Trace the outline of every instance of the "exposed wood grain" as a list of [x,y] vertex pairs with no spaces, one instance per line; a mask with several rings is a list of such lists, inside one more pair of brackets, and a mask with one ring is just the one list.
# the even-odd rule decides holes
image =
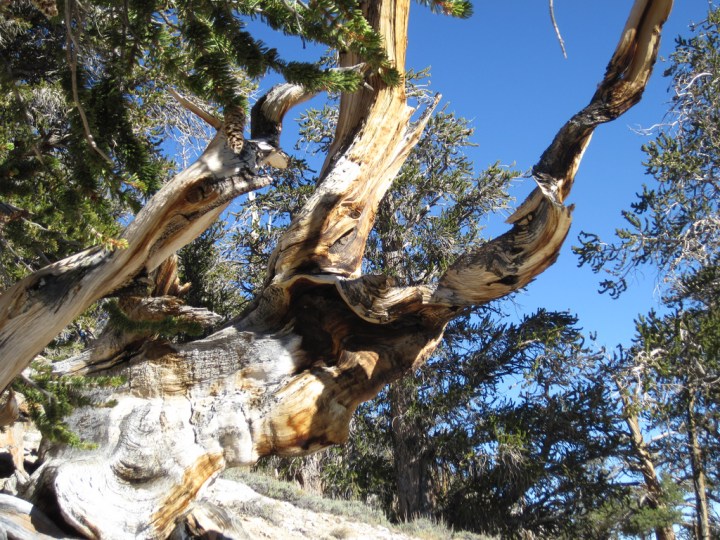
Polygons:
[[594,130],[599,124],[614,120],[640,100],[656,59],[661,29],[672,8],[673,0],[637,0],[634,5],[618,45],[607,68],[605,76],[588,105],[568,121],[560,130],[533,169],[533,176],[539,186],[508,221],[514,225],[509,232],[459,259],[440,280],[433,301],[454,306],[471,305],[487,302],[525,286],[555,261],[570,226],[570,210],[562,206],[570,191],[581,160]]
[[60,529],[42,512],[27,501],[4,494],[0,494],[0,533],[4,535],[3,538],[10,538],[16,540],[36,540],[59,539],[69,539],[73,537],[67,535]]
[[[108,250],[101,247],[95,247],[46,267],[18,282],[0,295],[0,390],[4,389],[28,364],[35,355],[68,324],[93,302],[115,291],[139,275],[152,272],[178,249],[190,242],[214,222],[230,201],[239,195],[268,185],[271,179],[257,174],[258,168],[268,160],[277,162],[278,149],[261,141],[248,141],[239,155],[230,149],[222,132],[218,133],[198,160],[167,183],[140,212],[121,237],[129,246],[125,249]],[[36,329],[30,340],[26,328]]]
[[[282,283],[297,274],[334,274],[347,277],[358,277],[366,242],[373,225],[378,205],[390,186],[399,169],[418,140],[434,106],[413,125],[411,121],[414,110],[407,105],[404,85],[390,86],[384,83],[378,74],[369,74],[369,86],[342,96],[336,133],[321,173],[317,189],[280,240],[270,264],[272,283]],[[365,3],[364,7],[369,21],[383,37],[390,60],[400,72],[404,71],[409,0]],[[353,54],[346,53],[340,56],[343,68],[356,65],[362,60]]]

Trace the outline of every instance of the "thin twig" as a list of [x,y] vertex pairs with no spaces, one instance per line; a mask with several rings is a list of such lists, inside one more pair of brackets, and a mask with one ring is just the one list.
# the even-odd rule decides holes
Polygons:
[[174,30],[179,31],[179,26],[174,22],[170,19],[164,11],[159,11],[158,15],[162,18],[163,22],[170,28]]
[[103,158],[108,163],[114,167],[114,163],[110,157],[98,147],[91,132],[89,124],[84,110],[80,102],[77,79],[77,54],[78,44],[72,32],[71,23],[71,19],[70,0],[65,0],[66,49],[66,54],[71,72],[71,81],[74,104],[80,115],[82,122],[86,139],[91,148]]
[[[301,25],[302,17],[295,7],[291,5],[287,0],[282,0],[283,3],[289,11],[290,11],[295,15],[296,21],[298,25],[298,29],[301,29]],[[301,2],[297,2],[302,6],[302,8],[307,10],[307,6]]]
[[216,129],[220,129],[223,122],[187,99],[170,87],[168,91],[180,104],[183,107],[197,116]]
[[[301,38],[302,43],[304,49],[306,45],[305,40],[303,36],[302,27],[302,17],[298,11],[292,6],[291,6],[287,0],[283,0],[283,4],[294,14],[297,26],[297,30]],[[299,2],[304,9],[308,8],[301,2]]]
[[17,251],[15,251],[8,241],[1,237],[0,238],[0,245],[9,252],[13,256],[15,260],[14,262],[18,263],[25,267],[28,272],[33,273],[36,271]]
[[555,17],[554,8],[554,0],[549,0],[549,10],[552,23],[554,29],[563,54],[564,58],[567,59],[567,54],[563,38],[562,37]]
[[46,390],[41,387],[34,381],[22,373],[19,378],[23,383],[32,388],[36,390],[43,395],[47,399],[49,403],[54,403],[58,398],[50,392]]

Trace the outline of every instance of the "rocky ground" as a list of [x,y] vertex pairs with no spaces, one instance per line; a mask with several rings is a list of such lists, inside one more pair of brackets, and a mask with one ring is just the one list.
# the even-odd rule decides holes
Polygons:
[[[307,493],[294,484],[280,481],[272,477],[240,469],[228,470],[202,494],[206,500],[213,500],[213,506],[196,508],[195,514],[201,527],[204,515],[211,522],[217,523],[218,512],[228,522],[233,540],[302,540],[364,539],[393,540],[442,540],[450,538],[457,540],[491,540],[485,537],[467,533],[456,533],[443,526],[424,520],[393,526],[380,511],[361,502],[329,499]],[[32,515],[32,505],[14,497],[19,487],[26,482],[35,466],[41,436],[29,421],[16,423],[0,432],[0,540],[7,538],[26,539],[66,537],[50,523],[40,525]],[[187,539],[189,531],[182,531],[170,538]]]
[[366,523],[335,514],[310,510],[285,501],[274,499],[260,494],[241,482],[220,478],[213,487],[214,492],[224,494],[217,498],[236,518],[249,539],[256,540],[269,539],[297,540],[306,539],[318,540],[351,539],[409,540],[417,537],[393,531],[386,526]]

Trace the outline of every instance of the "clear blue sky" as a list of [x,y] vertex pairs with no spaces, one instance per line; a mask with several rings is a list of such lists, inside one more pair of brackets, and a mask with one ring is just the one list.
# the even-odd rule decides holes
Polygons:
[[[529,171],[565,120],[586,105],[604,73],[633,2],[629,0],[555,0],[555,14],[569,57],[564,59],[550,20],[547,0],[475,1],[474,16],[466,21],[436,15],[416,3],[412,6],[408,47],[408,67],[418,70],[431,66],[431,90],[441,93],[450,110],[471,120],[475,130],[473,141],[479,146],[468,151],[478,171],[497,160]],[[598,333],[599,343],[611,346],[631,340],[635,316],[658,306],[655,269],[646,267],[630,284],[630,288],[618,301],[597,293],[600,278],[587,267],[577,268],[577,260],[570,250],[581,230],[597,233],[609,241],[616,227],[622,226],[621,210],[627,209],[644,182],[653,181],[644,175],[642,145],[650,139],[633,131],[662,122],[670,97],[663,59],[673,51],[675,36],[689,34],[689,24],[704,20],[708,7],[708,0],[677,0],[665,30],[658,64],[641,103],[615,122],[598,127],[582,162],[569,203],[575,204],[573,227],[557,263],[517,296],[511,315],[531,312],[540,307],[577,313],[584,329]],[[253,22],[250,30],[280,51],[285,57],[309,60],[319,57],[318,48],[301,48],[299,40],[280,36]],[[504,232],[504,216],[494,216],[487,225],[492,232]],[[283,146],[290,151],[296,129],[286,124]],[[517,190],[520,198],[534,186],[529,178]],[[285,124],[300,116],[298,111],[293,111]],[[263,81],[264,89],[273,82]],[[310,106],[320,104],[317,97]]]

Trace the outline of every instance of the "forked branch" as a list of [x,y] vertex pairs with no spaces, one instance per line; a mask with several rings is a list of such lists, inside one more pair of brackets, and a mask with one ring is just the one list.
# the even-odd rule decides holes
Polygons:
[[[639,99],[655,59],[659,31],[673,3],[669,0],[638,0],[604,79],[590,103],[562,128],[533,170],[538,187],[511,218],[511,231],[458,259],[436,284],[402,288],[385,276],[360,276],[364,248],[379,204],[429,118],[429,111],[413,124],[402,85],[390,88],[375,73],[369,76],[370,87],[342,98],[337,133],[314,194],[283,236],[269,264],[267,287],[247,316],[206,338],[184,344],[150,341],[135,349],[130,360],[112,368],[125,375],[125,384],[98,397],[119,402],[116,407],[77,409],[68,420],[69,426],[93,427],[84,434],[97,448],[79,456],[62,447],[36,476],[38,491],[49,488],[67,522],[90,537],[118,535],[166,538],[203,494],[202,489],[226,466],[251,464],[264,455],[302,455],[346,440],[354,408],[376,395],[387,384],[421,365],[439,345],[446,324],[464,306],[484,303],[522,287],[555,260],[570,225],[570,209],[563,206],[594,127],[619,116]],[[14,286],[0,300],[0,389],[61,329],[94,300],[151,271],[208,226],[235,195],[267,184],[255,169],[273,156],[283,162],[279,146],[280,122],[288,107],[308,97],[300,88],[282,85],[259,102],[251,114],[252,139],[242,141],[242,154],[233,153],[221,129],[201,158],[159,192],[125,232],[128,249],[109,252],[96,248],[44,269]],[[380,0],[361,3],[368,20],[384,39],[390,60],[403,72],[409,0]],[[355,66],[360,59],[346,53],[341,66]],[[25,339],[28,328],[38,329],[33,340]],[[236,126],[245,124],[241,113]]]

